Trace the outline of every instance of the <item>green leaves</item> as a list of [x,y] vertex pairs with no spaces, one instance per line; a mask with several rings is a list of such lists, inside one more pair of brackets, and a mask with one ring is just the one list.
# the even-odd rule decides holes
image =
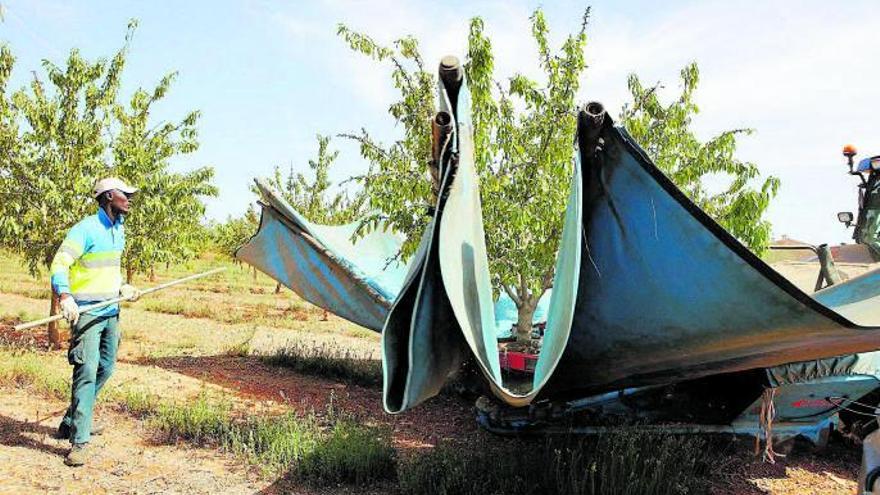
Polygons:
[[[310,221],[325,225],[336,225],[352,222],[363,215],[367,197],[359,193],[351,199],[345,191],[340,191],[331,197],[327,196],[334,184],[329,180],[329,171],[339,154],[339,151],[330,151],[330,137],[318,134],[316,138],[318,143],[318,156],[308,162],[313,175],[311,180],[302,173],[295,173],[292,164],[287,176],[283,177],[280,168],[276,166],[274,175],[268,182],[275,190],[279,191],[287,202]],[[259,194],[258,190],[253,188],[254,193]]]
[[212,184],[214,172],[209,166],[184,173],[171,172],[172,159],[198,150],[198,111],[191,112],[178,122],[154,122],[150,119],[152,106],[165,98],[178,73],[173,71],[163,76],[153,89],[138,88],[127,103],[114,103],[113,110],[115,136],[112,141],[113,173],[125,178],[140,190],[133,200],[133,212],[126,221],[127,246],[123,261],[128,274],[148,272],[157,264],[172,264],[187,261],[198,254],[207,234],[201,225],[205,209],[202,197],[215,196],[219,193]]
[[[484,33],[484,22],[478,17],[471,20],[465,69],[471,94],[477,171],[480,175],[482,201],[490,266],[496,291],[506,290],[524,311],[521,324],[530,329],[531,317],[538,300],[551,284],[572,167],[575,96],[585,64],[583,51],[586,41],[585,33],[589,10],[585,12],[578,32],[566,38],[558,52],[554,52],[548,41],[549,30],[542,12],[538,9],[531,17],[533,37],[537,45],[545,81],[534,81],[518,73],[504,82],[496,81],[491,41]],[[379,46],[369,37],[340,26],[339,33],[352,48],[380,62],[390,62],[393,83],[401,98],[390,106],[389,112],[402,129],[402,137],[389,146],[376,142],[366,130],[343,136],[360,142],[361,155],[370,163],[370,172],[354,179],[361,183],[375,213],[369,215],[362,233],[383,225],[405,234],[407,238],[399,257],[406,258],[412,255],[430,218],[429,213],[433,204],[430,179],[427,171],[430,158],[430,123],[435,111],[434,93],[436,85],[433,72],[426,72],[414,38],[404,37],[394,42],[393,47]]]
[[203,230],[200,226],[204,211],[202,196],[217,195],[216,188],[212,185],[213,169],[205,167],[186,173],[169,172],[172,158],[197,150],[197,112],[190,113],[180,122],[151,122],[150,115],[151,105],[164,98],[177,73],[166,74],[153,90],[137,89],[126,105],[118,101],[118,92],[128,48],[138,22],[131,20],[123,47],[109,60],[88,61],[75,49],[71,51],[63,68],[44,60],[45,81],[35,74],[30,85],[9,95],[6,85],[14,60],[7,46],[0,47],[0,146],[7,151],[5,160],[0,161],[0,244],[23,255],[34,275],[49,262],[68,229],[80,219],[95,212],[97,205],[90,193],[96,178],[112,175],[120,176],[141,190],[133,201],[133,213],[127,221],[127,247],[123,261],[129,272],[147,271],[157,263],[174,263],[188,259],[196,254]]
[[[682,83],[681,94],[668,105],[662,104],[657,95],[658,85],[646,89],[636,75],[629,75],[628,84],[633,100],[623,107],[620,120],[630,133],[648,153],[661,170],[698,205],[731,233],[759,255],[766,249],[770,242],[771,226],[763,217],[779,186],[779,179],[771,176],[764,179],[757,190],[751,186],[756,180],[760,181],[760,174],[756,164],[739,161],[735,156],[738,136],[752,134],[752,129],[736,129],[724,132],[704,143],[698,140],[691,129],[692,118],[700,110],[692,100],[699,81],[699,69],[693,62],[681,70],[680,76]],[[708,192],[703,183],[708,176],[725,178],[727,185],[719,192]]]
[[506,85],[495,81],[491,43],[483,32],[483,22],[479,19],[472,20],[466,69],[472,95],[478,168],[480,172],[481,193],[491,274],[497,293],[504,289],[520,309],[519,331],[524,334],[530,330],[532,315],[539,299],[552,283],[572,167],[573,140],[575,125],[576,94],[582,72],[585,68],[584,51],[589,10],[585,11],[579,31],[567,37],[558,51],[553,50],[548,42],[549,30],[542,12],[538,10],[531,15],[532,32],[539,54],[538,62],[544,73],[544,81],[535,81],[519,73],[509,77]]
[[230,217],[223,223],[213,222],[207,226],[208,235],[213,246],[217,248],[219,252],[233,257],[236,250],[252,237],[256,231],[259,223],[259,217],[252,204],[248,209],[245,214],[240,217]]
[[91,188],[97,175],[105,175],[108,144],[103,133],[110,122],[111,102],[119,86],[119,78],[127,49],[126,43],[109,64],[104,60],[90,62],[84,59],[77,50],[71,50],[65,67],[58,67],[48,61],[43,62],[48,83],[35,74],[29,86],[9,94],[7,83],[14,59],[6,46],[0,54],[3,82],[0,97],[0,137],[9,153],[0,165],[0,244],[24,255],[32,273],[36,275],[41,266],[47,266],[66,232],[75,222],[94,211],[95,204],[91,197]]
[[389,145],[378,142],[364,129],[357,133],[346,133],[339,136],[358,142],[361,156],[371,164],[368,173],[351,178],[360,185],[365,196],[368,200],[371,212],[360,226],[355,235],[364,235],[378,228],[391,228],[407,236],[398,256],[403,260],[414,254],[421,236],[429,221],[433,201],[428,165],[431,159],[431,121],[435,112],[436,81],[433,72],[426,71],[415,39],[409,36],[398,39],[389,47],[379,45],[368,36],[354,32],[344,25],[339,25],[338,33],[352,48],[378,62],[391,64],[392,72],[391,77],[394,87],[400,92],[400,99],[390,104],[389,113],[402,130],[402,137]]

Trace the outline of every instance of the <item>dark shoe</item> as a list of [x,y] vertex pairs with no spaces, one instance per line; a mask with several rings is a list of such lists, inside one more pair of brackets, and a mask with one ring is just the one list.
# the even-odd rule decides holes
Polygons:
[[65,423],[61,423],[56,431],[52,437],[58,440],[70,440],[70,427]]
[[86,463],[91,454],[90,450],[87,443],[81,444],[73,444],[70,451],[66,457],[64,463],[68,466],[81,466]]

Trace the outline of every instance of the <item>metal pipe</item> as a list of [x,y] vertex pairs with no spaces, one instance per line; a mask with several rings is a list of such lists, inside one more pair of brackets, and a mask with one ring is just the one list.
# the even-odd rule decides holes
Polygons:
[[[225,266],[172,281],[141,291],[141,296],[145,295],[176,285],[218,273],[225,270]],[[61,314],[60,314],[27,323],[19,324],[13,328],[17,331],[24,330],[36,327],[60,320],[65,317]],[[80,308],[80,313],[86,313],[86,312],[102,308],[128,300],[128,298],[119,297]]]
[[876,494],[880,493],[880,486],[877,485],[880,480],[880,431],[874,431],[863,440],[862,447],[863,452],[859,478],[858,494]]
[[457,114],[457,99],[463,82],[464,74],[461,64],[458,58],[451,55],[447,55],[442,58],[440,62],[438,71],[440,79],[445,89],[450,100],[452,114]]
[[599,143],[599,136],[607,113],[602,104],[594,101],[585,104],[578,114],[578,145],[582,154],[582,158],[591,157]]
[[805,250],[803,249],[809,250],[818,255],[818,248],[815,246],[807,244],[803,244],[801,245],[771,245],[767,247],[771,250]]
[[441,156],[446,147],[448,138],[453,130],[452,116],[447,112],[440,110],[432,121],[432,159],[435,164],[439,164],[441,160]]
[[432,159],[429,169],[431,175],[432,185],[432,192],[435,198],[439,197],[443,173],[443,169],[444,157],[449,149],[450,140],[453,133],[453,127],[452,116],[447,112],[440,110],[432,121]]

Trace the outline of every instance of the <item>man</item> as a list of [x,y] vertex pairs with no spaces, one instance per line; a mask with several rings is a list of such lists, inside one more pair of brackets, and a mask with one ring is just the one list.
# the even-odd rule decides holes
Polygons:
[[137,191],[117,178],[106,178],[95,182],[94,196],[99,206],[97,213],[82,220],[70,230],[51,263],[51,285],[59,296],[62,313],[72,326],[68,359],[73,368],[71,403],[57,433],[57,438],[67,438],[73,445],[64,462],[70,466],[83,465],[89,458],[88,443],[92,433],[92,418],[96,396],[109,378],[114,368],[119,340],[119,305],[115,304],[81,314],[79,308],[119,297],[135,300],[141,293],[131,285],[122,285],[121,259],[125,243],[123,221],[130,208],[129,197]]

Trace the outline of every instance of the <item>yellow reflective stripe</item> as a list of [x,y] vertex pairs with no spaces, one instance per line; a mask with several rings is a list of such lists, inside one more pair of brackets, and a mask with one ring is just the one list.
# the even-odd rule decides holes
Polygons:
[[80,253],[76,251],[72,248],[71,247],[62,245],[59,249],[58,254],[65,254],[69,255],[72,259],[74,259],[78,258]]
[[89,268],[112,267],[118,267],[121,265],[122,251],[105,251],[103,252],[97,252],[87,253],[80,257],[79,262],[83,267]]
[[74,295],[78,293],[109,293],[113,292],[118,293],[122,281],[122,277],[118,266],[90,268],[84,267],[78,263],[70,268],[70,282],[71,290]]

